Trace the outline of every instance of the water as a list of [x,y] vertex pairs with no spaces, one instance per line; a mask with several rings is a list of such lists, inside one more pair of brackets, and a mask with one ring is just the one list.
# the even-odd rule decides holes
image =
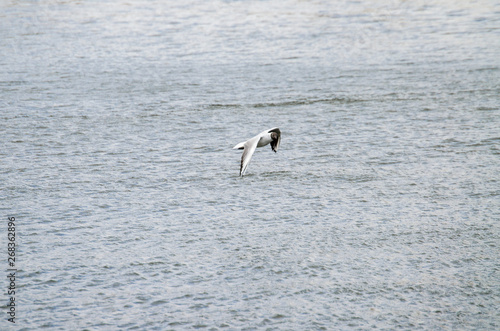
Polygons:
[[[28,330],[138,330],[230,329],[310,330],[361,329],[491,330],[499,328],[500,114],[500,6],[494,1],[461,2],[457,1],[335,1],[191,1],[168,3],[133,1],[3,1],[0,5],[0,145],[1,218],[17,217],[17,322],[14,327],[3,313],[1,328]],[[245,177],[238,177],[241,152],[231,149],[235,144],[276,125],[282,130],[282,144],[276,154],[267,146],[256,151]],[[2,271],[7,269],[6,237],[3,233]]]

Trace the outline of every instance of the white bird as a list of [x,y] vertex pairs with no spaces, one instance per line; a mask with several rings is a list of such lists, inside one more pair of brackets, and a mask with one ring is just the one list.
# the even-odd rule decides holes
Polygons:
[[241,160],[240,172],[240,176],[243,176],[254,153],[257,147],[262,147],[270,143],[273,151],[276,152],[280,144],[281,136],[280,129],[276,127],[271,129],[267,130],[244,142],[242,142],[233,147],[233,149],[244,149]]

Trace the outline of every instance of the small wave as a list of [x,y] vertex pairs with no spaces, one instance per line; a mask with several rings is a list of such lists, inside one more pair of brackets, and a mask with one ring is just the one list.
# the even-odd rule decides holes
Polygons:
[[318,99],[304,99],[284,101],[277,102],[257,103],[250,106],[256,108],[267,108],[278,107],[297,106],[310,105],[319,103],[336,104],[342,104],[349,103],[362,102],[366,100],[347,98],[322,98]]
[[225,104],[221,103],[211,104],[208,105],[209,108],[240,108],[244,107],[253,108],[270,108],[281,107],[298,106],[311,105],[319,103],[332,104],[343,104],[360,102],[364,102],[367,100],[361,99],[346,98],[340,97],[333,98],[307,99],[290,100],[286,101],[269,102],[265,102],[250,104],[230,104],[232,103]]

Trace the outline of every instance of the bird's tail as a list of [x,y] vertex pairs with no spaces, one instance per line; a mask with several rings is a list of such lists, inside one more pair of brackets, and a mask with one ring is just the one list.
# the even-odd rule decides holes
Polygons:
[[238,144],[233,147],[233,149],[244,149],[244,146],[245,142],[242,142]]

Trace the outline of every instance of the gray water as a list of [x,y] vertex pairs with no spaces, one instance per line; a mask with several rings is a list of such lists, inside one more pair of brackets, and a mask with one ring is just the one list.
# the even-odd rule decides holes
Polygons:
[[[125,1],[1,1],[0,6],[0,199],[2,270],[7,269],[7,217],[17,217],[17,321],[14,327],[3,309],[0,328],[27,330],[191,330],[344,330],[349,329],[492,330],[500,328],[500,4],[496,1],[202,1],[160,2],[133,0]],[[276,125],[282,130],[281,147],[275,155],[268,146],[257,150],[244,177],[238,177],[241,153],[232,146]],[[2,290],[8,287],[5,271]],[[2,306],[9,298],[3,292]]]

